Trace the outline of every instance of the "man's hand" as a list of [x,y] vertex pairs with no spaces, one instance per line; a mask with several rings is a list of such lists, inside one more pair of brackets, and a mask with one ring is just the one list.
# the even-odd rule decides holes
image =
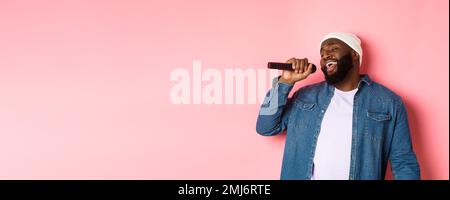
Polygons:
[[308,77],[312,72],[312,64],[308,64],[308,60],[307,58],[301,59],[292,58],[287,61],[287,63],[291,63],[294,70],[295,71],[283,70],[282,73],[281,77],[279,80],[280,82],[290,84],[292,85],[299,81],[300,81]]

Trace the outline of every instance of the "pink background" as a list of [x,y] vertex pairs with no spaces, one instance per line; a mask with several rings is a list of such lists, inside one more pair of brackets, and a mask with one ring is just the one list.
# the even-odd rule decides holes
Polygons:
[[[359,35],[364,43],[363,70],[371,75],[372,79],[386,85],[404,98],[408,109],[414,146],[420,161],[423,179],[449,179],[449,0],[352,0],[270,1],[266,0],[238,1],[212,1],[204,0],[178,1],[156,0],[152,1],[136,0],[131,1],[89,0],[57,1],[44,0],[40,1],[0,1],[0,179],[279,179],[285,136],[261,137],[254,130],[259,104],[229,105],[173,105],[168,94],[174,83],[170,81],[170,73],[177,68],[184,68],[192,73],[192,60],[201,60],[203,69],[247,68],[264,69],[267,61],[284,61],[291,57],[308,57],[312,62],[319,63],[318,44],[322,36],[330,31],[349,31]],[[296,87],[323,80],[323,74],[316,73]]]

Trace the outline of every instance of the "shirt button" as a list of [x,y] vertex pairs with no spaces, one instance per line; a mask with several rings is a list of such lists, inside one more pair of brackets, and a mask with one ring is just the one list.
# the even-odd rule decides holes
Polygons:
[[321,110],[322,113],[324,113],[324,110]]

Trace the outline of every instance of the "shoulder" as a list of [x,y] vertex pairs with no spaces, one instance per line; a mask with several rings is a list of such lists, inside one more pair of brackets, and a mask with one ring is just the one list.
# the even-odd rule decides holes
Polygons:
[[385,99],[389,99],[394,101],[401,102],[402,100],[400,96],[393,91],[387,87],[377,82],[373,81],[370,86],[370,90],[369,92],[375,97]]
[[322,90],[326,87],[326,83],[327,82],[323,81],[321,82],[320,82],[304,86],[300,88],[297,92],[310,93],[318,92]]
[[321,82],[315,83],[301,87],[296,91],[295,92],[293,98],[299,100],[297,99],[302,99],[308,101],[314,101],[314,99],[316,99],[318,95],[324,92],[326,88],[326,82]]

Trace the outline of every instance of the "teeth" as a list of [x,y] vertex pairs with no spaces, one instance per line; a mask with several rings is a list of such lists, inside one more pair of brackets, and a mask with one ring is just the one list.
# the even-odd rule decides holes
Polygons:
[[337,61],[328,61],[326,64],[328,65],[329,64],[337,64]]
[[326,64],[326,66],[330,67],[331,65],[336,64],[337,64],[337,61],[328,61]]

